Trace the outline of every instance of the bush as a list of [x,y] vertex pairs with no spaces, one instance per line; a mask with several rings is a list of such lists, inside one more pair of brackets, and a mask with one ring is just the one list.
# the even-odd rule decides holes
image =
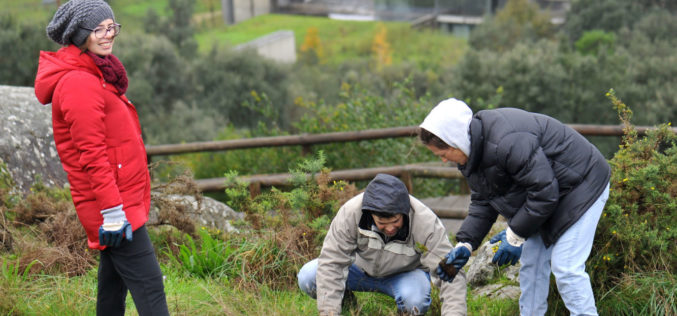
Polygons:
[[[592,285],[597,297],[602,297],[609,293],[616,292],[615,288],[630,276],[651,271],[669,276],[674,280],[674,268],[677,264],[677,251],[676,246],[677,228],[677,136],[668,128],[671,124],[663,124],[659,129],[649,132],[646,137],[639,138],[629,123],[632,113],[614,94],[612,89],[609,94],[626,127],[626,132],[619,150],[610,161],[612,171],[610,195],[598,226],[588,267]],[[652,288],[655,292],[632,298],[636,300],[649,298],[657,301],[657,305],[668,304],[674,306],[674,295],[666,297],[660,288]],[[660,309],[650,312],[652,315]]]
[[555,34],[555,29],[551,23],[549,15],[541,12],[537,4],[524,0],[509,0],[504,7],[493,18],[489,17],[487,22],[480,24],[476,29],[472,31],[469,41],[470,46],[478,50],[485,49],[497,52],[504,52],[511,49],[515,44],[519,43],[532,42],[547,38],[553,38]]
[[325,158],[321,151],[317,158],[305,160],[292,170],[291,189],[285,191],[275,188],[252,197],[247,183],[238,180],[236,171],[226,174],[229,186],[226,190],[229,205],[239,211],[246,213],[246,219],[255,231],[245,237],[221,234],[217,239],[204,229],[199,230],[200,240],[199,245],[191,236],[185,235],[186,243],[174,246],[179,249],[167,254],[174,263],[190,273],[202,277],[221,277],[260,284],[265,284],[275,288],[284,288],[295,287],[296,274],[299,266],[318,255],[320,247],[332,218],[340,205],[357,193],[353,186],[341,181],[328,182],[328,170],[324,168]]
[[239,269],[237,266],[230,264],[231,256],[235,253],[235,249],[229,241],[222,241],[213,237],[204,227],[198,230],[199,243],[192,237],[188,234],[185,234],[185,243],[177,245],[178,249],[178,255],[170,251],[165,252],[172,262],[186,271],[191,274],[202,278],[235,275]]
[[15,18],[6,13],[0,14],[0,84],[4,85],[27,86],[33,86],[38,65],[39,53],[41,50],[50,51],[58,50],[59,46],[47,38],[44,29],[44,24],[37,24],[25,22],[20,22]]
[[[411,79],[406,81],[393,83],[388,97],[384,98],[362,88],[344,83],[341,90],[340,100],[335,103],[316,102],[300,98],[296,99],[296,105],[304,111],[304,115],[294,126],[294,132],[300,134],[307,133],[311,134],[346,131],[357,131],[367,129],[408,126],[420,124],[427,113],[438,102],[427,95],[417,97]],[[193,170],[196,178],[209,178],[220,177],[230,169],[244,175],[266,173],[281,173],[293,168],[304,160],[301,146],[285,146],[285,147],[236,150],[216,154],[212,153],[201,153],[173,157],[172,161],[180,161]],[[421,145],[415,137],[315,145],[311,148],[313,152],[323,151],[326,158],[326,166],[333,170],[398,165],[420,162],[438,161],[436,157]],[[256,129],[248,130],[238,130],[233,127],[224,129],[218,139],[233,139],[262,136],[276,136],[288,134],[277,126],[260,123]],[[416,188],[421,188],[415,194],[431,196],[445,194],[458,186],[458,181],[445,179],[414,179]],[[269,108],[267,98],[259,98],[260,102],[249,107],[260,109]]]
[[254,197],[250,194],[248,184],[237,179],[237,172],[230,172],[226,174],[228,187],[226,191],[229,205],[238,210],[247,214],[247,220],[251,222],[253,227],[258,230],[264,229],[278,231],[285,227],[293,227],[311,222],[320,217],[325,216],[332,218],[339,206],[353,196],[356,192],[355,187],[342,181],[329,182],[329,170],[323,167],[326,161],[324,154],[321,150],[317,158],[305,160],[295,168],[290,170],[292,177],[289,183],[292,188],[286,192],[275,188]]
[[[612,33],[608,33],[600,30],[586,31],[581,38],[575,44],[576,50],[580,53],[584,55],[597,55],[599,52],[609,54],[613,53],[613,47],[615,43],[615,35]],[[606,50],[601,51],[602,48],[605,48]]]

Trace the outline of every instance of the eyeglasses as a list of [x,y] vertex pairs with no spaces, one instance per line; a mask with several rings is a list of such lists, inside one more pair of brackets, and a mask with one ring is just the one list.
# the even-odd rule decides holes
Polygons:
[[86,27],[79,27],[93,32],[94,33],[95,37],[100,39],[105,37],[110,32],[114,38],[116,36],[120,33],[121,28],[121,24],[113,24],[108,27],[98,27],[94,29],[84,28]]

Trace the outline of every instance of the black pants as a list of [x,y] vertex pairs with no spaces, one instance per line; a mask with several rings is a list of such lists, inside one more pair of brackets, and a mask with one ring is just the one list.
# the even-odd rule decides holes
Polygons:
[[142,226],[133,233],[133,242],[128,242],[124,238],[119,247],[109,247],[101,252],[98,276],[97,315],[125,315],[125,302],[128,290],[130,291],[138,312],[140,316],[153,315],[169,315],[164,289],[162,273],[146,228]]

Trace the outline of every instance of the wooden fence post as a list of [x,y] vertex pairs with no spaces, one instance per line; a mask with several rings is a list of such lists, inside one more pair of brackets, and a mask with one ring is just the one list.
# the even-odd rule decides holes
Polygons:
[[259,182],[250,182],[249,186],[250,194],[251,197],[254,198],[260,194],[261,192],[261,183]]
[[414,195],[413,194],[413,184],[412,177],[410,173],[406,171],[403,171],[400,177],[401,180],[405,185],[410,194]]
[[307,156],[312,153],[312,145],[304,144],[306,145],[302,145],[302,156]]

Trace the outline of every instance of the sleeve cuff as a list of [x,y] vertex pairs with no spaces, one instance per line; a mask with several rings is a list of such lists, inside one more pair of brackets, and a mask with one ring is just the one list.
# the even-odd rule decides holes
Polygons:
[[510,227],[509,226],[506,230],[506,239],[511,246],[518,247],[522,245],[525,241],[526,239],[522,237],[521,237],[512,231]]
[[465,242],[461,242],[456,244],[456,247],[463,246],[467,248],[470,252],[471,254],[473,250],[473,249],[470,243]]

